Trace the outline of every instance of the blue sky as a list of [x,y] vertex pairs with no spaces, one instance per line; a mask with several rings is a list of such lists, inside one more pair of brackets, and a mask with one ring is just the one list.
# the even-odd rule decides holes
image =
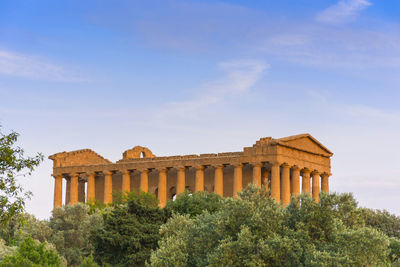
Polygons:
[[[229,151],[238,151],[265,136],[281,137],[308,132],[333,151],[331,189],[340,192],[353,192],[362,206],[385,209],[400,215],[400,143],[399,139],[400,127],[400,1],[355,0],[323,1],[319,0],[257,1],[13,1],[0,2],[0,122],[6,132],[11,129],[21,133],[21,144],[29,154],[39,151],[47,156],[57,152],[89,147],[112,161],[120,160],[123,151],[136,145],[148,146],[156,155],[186,154]],[[31,178],[20,181],[35,194],[26,209],[41,218],[48,218],[52,205],[53,181],[51,175],[51,162],[47,159]]]

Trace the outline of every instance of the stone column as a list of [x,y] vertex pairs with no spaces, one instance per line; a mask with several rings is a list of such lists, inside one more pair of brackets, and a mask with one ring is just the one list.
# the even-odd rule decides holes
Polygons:
[[84,203],[85,201],[85,181],[81,180],[78,180],[78,201]]
[[105,171],[104,189],[104,203],[107,204],[112,203],[112,178],[113,172],[109,171],[107,171],[106,173]]
[[195,192],[202,191],[204,191],[204,166],[197,166],[196,169],[195,186]]
[[271,182],[270,187],[271,185],[271,197],[275,199],[279,204],[280,202],[280,167],[279,163],[276,162],[272,164],[271,171]]
[[141,170],[140,183],[140,187],[141,191],[146,192],[148,192],[148,174],[149,170],[147,169],[143,169],[145,170]]
[[65,205],[70,204],[70,195],[71,181],[70,177],[68,178],[66,178],[66,188],[65,201]]
[[236,197],[237,197],[238,194],[236,194],[242,190],[242,169],[243,165],[240,163],[241,164],[234,165],[234,173],[233,190],[233,196]]
[[78,173],[73,173],[70,178],[70,204],[73,205],[77,203],[78,201],[78,177],[79,177]]
[[124,170],[122,176],[122,190],[125,194],[125,192],[130,192],[130,187],[131,171],[129,170]]
[[312,196],[314,199],[314,201],[318,203],[319,201],[320,183],[319,178],[320,180],[320,175],[318,171],[313,171],[312,174]]
[[270,190],[269,181],[269,171],[268,169],[264,169],[262,172],[262,184],[264,184],[266,189],[266,190]]
[[54,197],[53,208],[61,207],[62,205],[62,182],[63,176],[61,175],[53,175],[54,177]]
[[310,186],[310,170],[306,169],[303,169],[302,172],[302,193],[305,194],[310,194],[311,191]]
[[286,206],[289,204],[290,200],[290,168],[288,164],[283,164],[282,166],[281,185],[281,201],[282,205]]
[[253,166],[253,174],[252,183],[258,187],[261,187],[261,171],[262,163],[254,163]]
[[323,173],[321,176],[321,190],[326,193],[328,194],[329,192],[329,176],[331,176],[327,173]]
[[184,166],[182,166],[177,168],[177,182],[176,191],[176,195],[178,195],[184,192],[185,188],[185,173],[186,167]]
[[166,204],[167,200],[167,168],[163,168],[159,170],[158,190],[158,195],[159,205],[162,209]]
[[297,196],[300,194],[300,168],[297,166],[293,166],[292,169],[291,187],[291,194],[296,197]]
[[221,195],[219,196],[223,196],[223,165],[216,165],[215,168],[214,185],[214,191],[215,193]]
[[89,173],[88,177],[87,194],[87,202],[90,203],[94,203],[95,199],[95,177],[96,173],[94,172],[90,173]]

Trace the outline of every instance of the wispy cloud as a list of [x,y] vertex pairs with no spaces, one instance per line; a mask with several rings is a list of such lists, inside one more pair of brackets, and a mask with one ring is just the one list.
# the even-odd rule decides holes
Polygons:
[[[213,53],[216,58],[222,55],[226,58],[235,55],[257,58],[273,57],[293,64],[324,68],[348,69],[389,68],[396,68],[400,67],[399,25],[382,20],[363,22],[363,28],[355,24],[337,28],[331,26],[351,21],[357,18],[361,11],[372,5],[370,0],[340,0],[340,1],[315,15],[316,20],[300,19],[295,17],[285,18],[259,10],[232,4],[193,2],[189,5],[178,1],[170,1],[167,9],[154,17],[154,10],[150,8],[144,10],[152,10],[150,14],[145,11],[132,7],[128,4],[122,8],[118,6],[110,10],[99,11],[95,17],[90,19],[91,22],[124,33],[136,43],[161,49],[167,49],[192,53]],[[158,6],[149,0],[148,5]]]
[[380,31],[367,29],[339,28],[326,27],[326,25],[312,25],[299,23],[296,27],[282,29],[281,33],[267,35],[264,41],[259,42],[258,50],[268,55],[272,55],[284,60],[304,65],[329,68],[362,69],[387,67],[388,68],[398,68],[400,65],[400,49],[397,44],[400,42],[399,31],[396,27],[388,27],[384,30]]
[[211,108],[228,100],[233,97],[238,97],[248,92],[257,82],[262,76],[269,65],[263,62],[254,60],[237,60],[235,61],[223,62],[218,65],[220,71],[224,72],[224,76],[219,79],[206,83],[195,90],[196,92],[192,98],[184,101],[167,103],[168,104],[157,111],[157,116],[161,121],[176,119],[194,118],[201,113],[203,113]]
[[86,80],[75,74],[61,66],[50,62],[47,60],[39,57],[17,53],[3,50],[0,50],[0,75],[23,77],[33,79],[54,81],[71,82],[81,81]]
[[354,20],[358,16],[360,12],[372,4],[366,0],[341,0],[336,4],[327,8],[321,12],[317,14],[316,19],[317,21],[330,24],[342,24]]

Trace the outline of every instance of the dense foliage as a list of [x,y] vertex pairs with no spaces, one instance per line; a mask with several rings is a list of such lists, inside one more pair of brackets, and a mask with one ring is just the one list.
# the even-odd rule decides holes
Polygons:
[[300,196],[300,206],[297,200],[293,200],[288,207],[284,208],[268,197],[264,190],[253,187],[249,187],[240,194],[240,198],[226,198],[221,202],[222,208],[213,213],[206,211],[196,217],[176,214],[165,224],[161,228],[162,238],[159,243],[159,248],[151,254],[151,266],[385,266],[397,263],[399,256],[399,240],[394,237],[389,238],[387,234],[399,231],[398,225],[392,221],[400,221],[398,217],[380,216],[381,212],[368,211],[393,228],[381,229],[377,227],[371,227],[371,214],[367,215],[365,210],[358,208],[354,199],[350,194],[332,195],[321,194],[321,203],[316,203],[308,196]]
[[222,198],[212,193],[201,192],[192,194],[186,192],[178,196],[175,201],[170,201],[164,209],[160,209],[156,198],[150,194],[133,192],[128,194],[115,196],[115,202],[107,207],[82,204],[70,205],[55,209],[49,221],[39,220],[28,214],[17,215],[5,226],[0,229],[0,266],[18,266],[22,264],[26,266],[64,266],[142,266],[146,264],[155,266],[400,266],[400,218],[385,211],[376,211],[358,207],[351,194],[321,194],[321,201],[317,204],[307,195],[292,200],[291,204],[285,208],[273,201],[265,190],[250,186],[241,193],[239,198]]
[[93,246],[89,239],[91,232],[96,232],[101,230],[103,224],[102,217],[99,212],[89,213],[91,207],[81,203],[73,205],[67,205],[61,208],[54,209],[52,216],[50,219],[49,226],[51,230],[51,234],[48,241],[54,244],[60,254],[65,257],[70,265],[79,265],[81,262],[81,258],[88,256],[93,252]]
[[169,215],[166,209],[160,209],[156,198],[152,195],[148,193],[137,193],[133,192],[128,194],[124,201],[118,201],[109,212],[103,214],[104,225],[100,230],[92,232],[92,241],[94,248],[94,258],[98,263],[107,264],[114,266],[144,266],[150,255],[151,251],[157,248],[157,243],[160,238],[159,229],[161,225],[167,221]]
[[18,183],[16,179],[19,176],[30,175],[33,170],[43,160],[43,156],[40,153],[33,157],[24,157],[24,150],[20,147],[16,145],[19,136],[15,131],[8,134],[2,134],[0,125],[0,224],[5,225],[12,219],[14,215],[19,214],[23,211],[26,199],[30,197],[30,192],[23,189]]
[[41,243],[29,237],[27,237],[21,241],[16,252],[10,255],[5,256],[0,263],[1,267],[29,266],[32,267],[53,266],[55,267],[62,266],[62,260],[58,255],[55,250],[50,247],[45,243]]
[[193,193],[191,193],[188,191],[184,191],[183,193],[178,195],[175,201],[167,201],[166,209],[172,212],[177,213],[182,215],[187,214],[191,216],[196,216],[206,211],[213,213],[221,208],[221,201],[222,197],[220,195],[213,193],[209,193],[205,191]]

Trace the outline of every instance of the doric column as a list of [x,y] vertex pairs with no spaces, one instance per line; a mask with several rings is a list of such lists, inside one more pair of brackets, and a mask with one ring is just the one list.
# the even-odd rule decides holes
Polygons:
[[131,171],[129,170],[124,170],[122,176],[122,191],[125,192],[130,192],[130,179]]
[[223,196],[223,165],[216,165],[215,168],[214,185],[214,191],[215,193],[221,195],[219,196]]
[[300,193],[300,168],[297,166],[293,166],[292,169],[291,186],[291,194],[294,196],[298,196]]
[[105,171],[104,189],[104,203],[107,204],[112,203],[112,178],[113,172],[109,171],[107,171],[106,173]]
[[86,198],[85,195],[85,181],[81,180],[78,179],[78,201],[84,203]]
[[195,186],[195,192],[202,191],[204,191],[204,166],[197,166],[196,169]]
[[302,170],[302,193],[305,194],[309,194],[311,193],[310,184],[310,170],[306,168]]
[[65,205],[70,204],[70,196],[71,180],[69,176],[67,179],[66,177],[66,188],[65,201]]
[[182,166],[177,168],[177,178],[176,195],[178,195],[185,191],[185,173],[186,167],[184,166]]
[[319,202],[320,183],[319,178],[320,180],[320,175],[318,171],[313,171],[312,174],[312,197],[313,197],[315,202]]
[[79,177],[78,173],[74,173],[71,175],[70,182],[70,204],[73,205],[77,203],[78,201],[78,177]]
[[54,177],[54,197],[53,208],[61,207],[62,205],[62,182],[63,176],[61,175],[53,175]]
[[290,200],[290,168],[288,164],[283,164],[282,166],[281,185],[281,204],[285,206],[289,204]]
[[262,184],[264,184],[266,189],[266,190],[270,190],[269,175],[269,170],[267,169],[263,169],[262,172]]
[[239,194],[236,194],[242,190],[242,169],[243,165],[241,163],[239,164],[234,165],[234,173],[233,190],[233,196],[235,197]]
[[148,192],[148,174],[149,170],[147,169],[143,169],[142,171],[141,169],[140,183],[140,187],[141,191],[146,192]]
[[159,205],[161,208],[165,206],[167,201],[167,168],[163,168],[159,170],[158,192]]
[[279,163],[276,162],[272,164],[271,171],[271,181],[270,185],[271,187],[271,197],[275,199],[279,204],[280,200],[280,167]]
[[253,166],[253,174],[252,183],[258,187],[261,187],[261,171],[262,163],[254,163]]
[[88,178],[87,193],[87,202],[90,203],[94,203],[95,199],[95,177],[96,173],[94,172],[88,174]]
[[321,190],[326,193],[329,193],[329,174],[327,173],[323,173],[321,176]]

